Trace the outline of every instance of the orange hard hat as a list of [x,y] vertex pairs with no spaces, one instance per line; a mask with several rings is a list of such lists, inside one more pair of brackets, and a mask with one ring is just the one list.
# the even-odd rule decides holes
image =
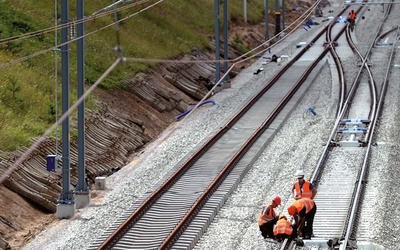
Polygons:
[[288,207],[288,211],[289,215],[293,216],[297,211],[296,207],[292,204],[292,205]]
[[272,200],[274,202],[279,206],[280,204],[281,206],[281,198],[278,196],[274,196]]

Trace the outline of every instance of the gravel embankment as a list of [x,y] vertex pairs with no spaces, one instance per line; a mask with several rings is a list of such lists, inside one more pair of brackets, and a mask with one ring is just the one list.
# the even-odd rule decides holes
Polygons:
[[[103,198],[99,197],[92,200],[94,204],[77,212],[76,217],[69,220],[61,220],[39,235],[23,249],[85,249],[136,200],[150,189],[182,158],[195,147],[197,143],[206,137],[217,128],[254,92],[260,87],[262,81],[272,75],[279,66],[273,63],[261,66],[262,58],[231,81],[233,86],[211,97],[218,105],[204,105],[187,118],[170,126],[162,136],[145,148],[144,152],[120,171],[107,178],[107,189]],[[265,242],[261,237],[256,221],[260,206],[276,194],[282,195],[283,205],[278,211],[287,207],[290,197],[290,188],[294,180],[293,173],[300,168],[310,174],[319,156],[321,145],[325,143],[327,131],[332,124],[335,111],[332,107],[336,97],[331,84],[331,76],[329,67],[325,67],[293,113],[240,184],[236,191],[228,200],[195,249],[277,249],[278,245]],[[385,105],[384,115],[380,123],[380,128],[377,141],[383,143],[373,151],[372,169],[369,174],[368,188],[379,192],[379,198],[365,202],[363,206],[374,207],[374,214],[363,215],[369,218],[367,226],[371,228],[371,239],[380,244],[386,240],[397,241],[400,229],[396,221],[400,220],[400,211],[395,207],[400,201],[397,185],[400,175],[398,169],[398,127],[399,88],[398,84],[389,88],[388,95],[390,105]],[[306,41],[311,32],[315,32],[319,27],[314,27],[309,31],[299,30],[291,40],[272,49],[272,53],[292,55],[296,52],[295,44],[300,41]],[[264,67],[265,77],[261,75],[256,77],[252,74],[260,67]],[[318,115],[313,117],[305,111],[309,107],[313,107]],[[400,75],[398,70],[390,80],[397,83]],[[332,4],[332,9],[341,9],[341,3]],[[387,244],[385,249],[396,249]],[[384,221],[390,225],[383,225]]]
[[[256,218],[261,204],[276,194],[283,196],[285,201],[283,206],[284,210],[290,197],[289,191],[293,181],[293,173],[299,168],[303,168],[306,173],[311,173],[314,164],[318,157],[320,145],[325,142],[326,132],[332,119],[333,110],[327,109],[333,102],[329,76],[329,72],[324,70],[317,79],[313,86],[261,157],[254,165],[237,189],[234,195],[232,195],[198,244],[194,249],[279,249],[279,245],[264,242],[261,236],[256,223]],[[398,169],[399,158],[397,137],[399,120],[397,115],[399,111],[399,87],[396,81],[400,74],[398,69],[389,80],[390,84],[383,116],[379,124],[380,128],[377,137],[378,146],[372,152],[371,168],[369,172],[365,195],[366,199],[362,204],[361,209],[362,213],[359,219],[359,227],[363,232],[362,240],[381,245],[375,249],[398,249],[398,241],[400,230],[398,223],[400,215],[398,205],[400,200],[397,181],[400,176]],[[379,9],[372,7],[362,14],[367,17],[358,22],[355,33],[362,51],[366,52],[367,47],[365,37],[369,35],[375,35],[376,31],[372,28],[374,21],[382,15]],[[383,80],[383,69],[386,65],[387,53],[376,50],[372,58],[373,72],[380,87]],[[308,106],[313,106],[318,114],[318,118],[306,120],[302,115]],[[355,66],[355,59],[350,57],[345,63],[346,67],[346,72],[350,74],[358,72],[359,68]],[[396,25],[395,21],[386,25],[383,32]],[[391,13],[399,13],[397,6]],[[399,55],[394,63],[399,62]]]

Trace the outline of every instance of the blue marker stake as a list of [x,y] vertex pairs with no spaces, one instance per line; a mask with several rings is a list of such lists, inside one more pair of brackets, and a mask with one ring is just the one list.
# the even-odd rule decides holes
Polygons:
[[313,115],[317,115],[317,114],[310,106],[307,110],[311,112]]

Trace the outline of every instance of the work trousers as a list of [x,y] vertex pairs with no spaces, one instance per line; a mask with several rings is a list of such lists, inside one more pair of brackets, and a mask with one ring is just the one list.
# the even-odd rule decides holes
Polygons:
[[302,233],[303,237],[311,237],[311,236],[313,233],[313,223],[315,215],[317,210],[317,206],[315,204],[313,208],[313,209],[310,210],[309,213],[306,214],[305,219],[305,224],[302,229]]
[[279,234],[275,236],[278,240],[278,241],[282,241],[287,238],[294,239],[297,237],[297,227],[296,225],[292,225],[292,228],[293,230],[291,235],[285,234]]
[[355,19],[350,19],[350,30],[353,31],[355,26]]
[[273,239],[274,238],[273,229],[274,225],[276,224],[277,220],[276,218],[273,219],[267,222],[260,226],[259,227],[260,230],[262,235],[264,238],[268,238],[268,237]]

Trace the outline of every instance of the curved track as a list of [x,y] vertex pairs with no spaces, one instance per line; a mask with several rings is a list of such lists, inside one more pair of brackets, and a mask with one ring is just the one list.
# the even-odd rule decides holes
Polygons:
[[[342,247],[346,248],[355,223],[355,217],[362,190],[363,179],[368,168],[367,162],[373,134],[380,109],[379,104],[383,101],[385,86],[381,87],[380,103],[378,100],[377,90],[367,62],[374,40],[365,56],[361,52],[357,52],[361,62],[359,72],[351,86],[346,86],[345,73],[335,49],[337,41],[346,30],[346,25],[333,22],[319,33],[296,57],[286,64],[282,70],[269,80],[259,92],[213,135],[172,171],[153,192],[136,203],[88,249],[192,249],[220,208],[287,117],[307,90],[311,80],[322,66],[321,60],[330,52],[338,69],[340,94],[337,112],[337,119],[311,179],[318,187],[319,191],[316,200],[318,210],[314,226],[315,238],[306,244],[326,243],[326,239],[337,237],[344,239]],[[357,93],[364,85],[364,72],[367,72],[370,94],[370,99],[361,99],[364,95]],[[356,102],[361,102],[366,109],[361,112],[365,117],[355,119],[351,117],[356,107]],[[355,52],[357,48],[351,42],[349,30],[347,33],[349,45]],[[315,46],[323,43],[323,35],[326,35],[324,46]],[[342,154],[348,154],[348,158],[343,160]]]
[[[356,238],[358,209],[363,198],[363,193],[366,183],[373,137],[385,97],[388,75],[393,63],[393,56],[395,45],[393,45],[386,67],[385,80],[380,87],[381,91],[379,95],[377,87],[370,69],[368,60],[371,56],[372,49],[378,39],[383,36],[379,34],[391,10],[389,6],[377,32],[376,37],[372,40],[365,56],[357,49],[351,38],[349,29],[346,30],[346,36],[350,47],[358,57],[360,62],[360,68],[348,92],[344,103],[339,103],[339,113],[333,129],[312,176],[311,180],[318,188],[318,193],[314,200],[318,206],[314,224],[314,231],[315,237],[311,240],[306,240],[305,245],[312,246],[327,247],[326,242],[330,239],[337,238],[341,240],[339,249],[351,249],[357,245]],[[280,249],[294,249],[295,247],[293,243],[286,241]],[[369,92],[369,96],[364,93],[367,88]],[[359,228],[357,234],[363,235]],[[364,245],[372,245],[372,243],[366,243]]]
[[330,50],[332,46],[320,47],[313,46],[325,33],[325,27],[312,42],[308,45],[294,58],[284,66],[282,70],[269,80],[259,92],[230,120],[205,142],[170,175],[165,179],[163,184],[147,197],[133,206],[129,211],[104,233],[100,239],[92,244],[91,249],[152,249],[181,248],[188,249],[192,248],[224,202],[275,133],[306,91],[313,77],[322,66],[320,62]]

